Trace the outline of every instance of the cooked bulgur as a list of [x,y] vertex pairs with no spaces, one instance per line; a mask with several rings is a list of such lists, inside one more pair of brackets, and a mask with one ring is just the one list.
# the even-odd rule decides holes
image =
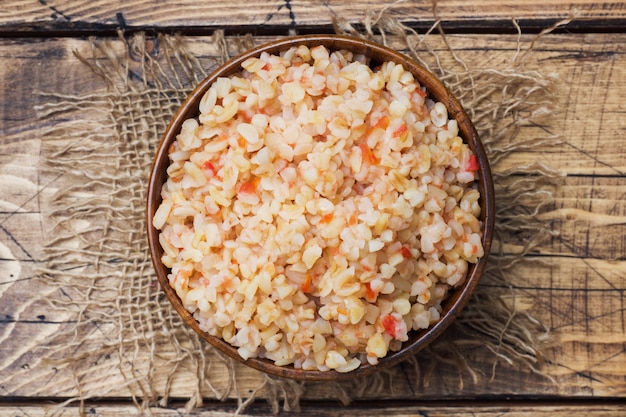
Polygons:
[[431,100],[409,71],[390,61],[373,70],[362,57],[347,52],[299,46],[278,56],[265,53],[245,61],[238,75],[216,79],[201,100],[198,117],[187,120],[169,151],[168,179],[162,190],[163,200],[153,219],[164,251],[162,262],[170,269],[169,282],[203,330],[235,346],[242,358],[264,357],[280,365],[292,364],[297,368],[348,372],[367,362],[375,364],[390,351],[398,350],[410,331],[427,328],[440,318],[442,302],[450,288],[463,283],[470,264],[482,256],[479,194],[474,185],[478,165],[475,156],[459,136],[457,122],[449,119],[445,105]]

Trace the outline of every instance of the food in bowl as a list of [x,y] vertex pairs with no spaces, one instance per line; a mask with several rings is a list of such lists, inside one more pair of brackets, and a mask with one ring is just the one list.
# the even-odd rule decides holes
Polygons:
[[477,158],[459,135],[457,121],[448,117],[446,105],[429,99],[426,91],[402,65],[387,61],[372,70],[364,57],[345,50],[331,51],[324,46],[299,45],[277,55],[264,52],[259,56],[246,59],[237,75],[217,78],[200,100],[198,117],[188,118],[168,151],[170,163],[161,193],[162,200],[152,220],[163,249],[162,264],[171,270],[167,279],[185,307],[199,323],[200,329],[234,346],[241,358],[266,358],[277,365],[306,370],[349,372],[365,364],[375,365],[390,352],[399,350],[411,331],[428,328],[440,319],[442,302],[452,288],[463,285],[469,265],[483,256],[480,194],[476,185]]

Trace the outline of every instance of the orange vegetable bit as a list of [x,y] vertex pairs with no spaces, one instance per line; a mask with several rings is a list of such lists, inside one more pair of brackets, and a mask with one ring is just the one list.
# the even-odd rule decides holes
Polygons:
[[478,170],[479,166],[477,158],[474,154],[471,154],[468,161],[466,165],[466,171],[470,172],[474,172]]
[[369,302],[375,302],[378,296],[378,292],[374,291],[371,287],[371,285],[369,282],[365,284],[366,290],[366,300]]
[[412,257],[412,254],[410,250],[407,246],[402,246],[400,250],[404,258],[409,259]]
[[203,170],[206,172],[210,172],[211,174],[211,176],[215,176],[217,173],[217,169],[214,164],[210,161],[206,161],[203,165]]
[[391,315],[387,315],[382,318],[382,323],[383,327],[388,334],[394,338],[396,338],[396,332],[398,320],[393,316]]
[[385,129],[389,126],[390,120],[388,116],[386,115],[382,117],[376,122],[376,123],[372,125],[372,128],[378,128]]
[[330,223],[333,219],[334,216],[333,213],[329,213],[322,216],[319,222],[321,224],[326,224]]
[[362,157],[363,162],[369,163],[370,165],[374,165],[378,163],[378,159],[373,152],[368,146],[366,143],[362,143],[358,145],[361,151]]
[[255,194],[257,192],[257,188],[260,181],[260,177],[254,177],[254,178],[241,184],[239,191],[241,193]]
[[305,293],[310,293],[311,290],[312,278],[311,274],[306,274],[304,282],[301,285],[301,290]]
[[393,132],[393,137],[397,137],[395,138],[402,137],[408,130],[408,129],[407,125],[403,123]]

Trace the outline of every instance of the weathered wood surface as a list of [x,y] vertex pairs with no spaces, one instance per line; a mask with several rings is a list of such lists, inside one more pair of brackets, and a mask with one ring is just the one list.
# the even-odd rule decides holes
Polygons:
[[[547,377],[501,363],[495,379],[491,382],[493,355],[477,348],[471,363],[481,379],[474,383],[470,374],[458,375],[453,367],[443,369],[425,385],[413,369],[394,373],[386,389],[385,402],[348,409],[308,402],[301,415],[379,415],[480,416],[512,415],[517,416],[624,416],[626,395],[626,315],[624,304],[626,285],[626,153],[626,46],[626,4],[622,1],[490,1],[439,0],[436,11],[447,31],[486,33],[449,36],[449,41],[460,57],[475,67],[501,67],[516,54],[517,35],[492,34],[515,31],[511,19],[516,18],[525,30],[536,31],[574,14],[579,18],[567,27],[582,34],[567,33],[542,37],[527,62],[527,69],[558,75],[553,118],[547,125],[523,127],[519,140],[531,137],[541,130],[557,138],[543,150],[519,151],[499,162],[500,172],[539,159],[566,174],[551,210],[541,215],[560,233],[544,243],[511,275],[509,302],[549,326],[556,342],[545,349]],[[82,35],[113,34],[117,28],[177,31],[191,35],[208,33],[215,29],[271,35],[331,30],[333,17],[361,24],[369,12],[384,9],[380,1],[315,0],[229,1],[172,1],[4,0],[0,12],[0,141],[0,405],[0,415],[44,416],[47,410],[40,405],[76,396],[73,375],[41,362],[45,341],[68,324],[69,317],[35,300],[34,294],[45,295],[53,290],[31,280],[45,242],[45,202],[61,183],[59,177],[41,170],[40,146],[45,129],[62,120],[51,119],[45,124],[34,123],[34,107],[47,101],[39,92],[81,95],[105,91],[105,84],[74,57],[73,50],[89,55],[89,41]],[[108,378],[107,403],[86,405],[88,415],[121,416],[133,413],[128,390],[106,357],[95,357],[93,380]],[[396,3],[388,13],[422,32],[434,23],[431,1],[409,0]],[[205,37],[188,36],[189,48],[203,63],[218,54]],[[245,395],[263,384],[257,372],[242,368],[239,389]],[[310,385],[303,399],[313,401],[333,396],[331,385]],[[219,417],[233,414],[231,409],[211,402],[195,416]],[[173,381],[172,397],[183,396],[193,388],[184,374]],[[506,403],[505,399],[548,398],[561,405]],[[495,249],[516,254],[525,243],[521,238]],[[183,409],[152,409],[155,416],[179,415]],[[90,341],[95,347],[107,336],[99,330]],[[433,405],[406,402],[417,399],[442,401]],[[59,411],[61,416],[78,415],[76,407]],[[566,402],[571,399],[595,399],[595,403]],[[256,409],[242,415],[264,414],[269,410]],[[83,121],[91,116],[77,112],[73,117]],[[378,400],[364,392],[360,400]],[[528,45],[534,36],[524,35],[523,44]],[[471,402],[475,398],[489,401],[489,405]],[[456,399],[455,407],[444,406],[449,399]],[[208,401],[216,395],[206,389]],[[156,379],[165,378],[157,368]],[[121,42],[112,40],[122,50]]]
[[[353,23],[363,22],[370,11],[373,17],[383,8],[378,0],[335,0],[319,1],[315,0],[223,1],[200,2],[192,0],[156,1],[56,0],[5,0],[0,15],[0,31],[4,33],[24,33],[44,31],[79,32],[84,31],[114,29],[118,27],[133,28],[164,28],[199,32],[219,28],[247,28],[258,33],[278,32],[283,33],[290,29],[305,31],[321,27],[330,28],[332,18],[339,17]],[[550,23],[567,17],[574,13],[580,20],[573,23],[572,27],[617,30],[624,27],[626,20],[626,5],[620,1],[593,2],[582,0],[565,1],[561,0],[551,1],[532,0],[521,2],[514,0],[490,1],[438,0],[437,5],[437,16],[446,22],[446,27],[453,29],[512,29],[511,18],[517,18],[523,27],[530,29],[543,29]],[[409,0],[393,4],[392,15],[413,27],[428,28],[434,21],[431,1],[421,0]]]
[[[476,416],[491,417],[499,417],[503,415],[514,417],[624,417],[624,407],[612,405],[559,406],[534,406],[530,405],[510,406],[431,406],[427,405],[417,406],[395,406],[382,408],[371,405],[371,406],[345,409],[329,406],[323,407],[319,406],[307,407],[293,414],[304,417],[320,416],[331,417],[352,417],[356,415],[367,417],[377,417],[384,414],[399,417],[413,417],[417,416],[440,417],[472,417]],[[183,408],[155,408],[150,410],[152,417],[177,417],[181,415],[187,415],[191,417],[231,417],[235,409],[213,404],[187,414]],[[84,407],[86,415],[102,417],[125,417],[129,415],[127,407],[111,405],[88,405]],[[3,409],[7,416],[20,417],[43,417],[47,415],[42,407],[24,406],[10,406]],[[268,415],[272,411],[267,409],[258,410],[254,408],[238,415],[242,417],[251,417],[257,415]],[[55,416],[62,417],[76,416],[79,412],[75,407],[59,411]]]
[[[478,353],[472,364],[481,375],[481,381],[473,384],[470,375],[464,375],[465,389],[458,391],[459,377],[452,368],[439,375],[427,386],[396,384],[387,393],[390,399],[438,398],[443,399],[472,396],[507,396],[606,397],[623,398],[626,393],[626,334],[624,300],[626,285],[626,203],[625,194],[626,146],[626,108],[622,99],[626,93],[626,74],[625,35],[549,35],[542,39],[527,67],[560,75],[560,81],[554,93],[560,108],[545,129],[561,136],[559,146],[547,145],[546,153],[521,151],[500,163],[499,171],[540,158],[567,175],[557,193],[554,209],[543,215],[562,233],[540,246],[534,258],[520,266],[512,276],[510,302],[548,324],[560,342],[546,350],[546,370],[554,381],[525,370],[508,369],[505,364],[494,382],[489,382],[493,360],[487,352]],[[0,110],[3,136],[0,146],[0,394],[2,398],[70,397],[76,394],[71,376],[41,363],[40,347],[68,318],[33,302],[33,291],[43,295],[50,289],[34,286],[30,278],[41,254],[43,231],[42,201],[55,190],[57,176],[39,171],[41,136],[46,126],[33,123],[33,107],[47,100],[38,91],[81,95],[104,90],[105,85],[71,54],[75,50],[87,54],[89,41],[72,38],[54,39],[0,39],[0,59],[10,64],[0,67]],[[485,66],[507,61],[514,54],[517,36],[470,35],[449,38],[460,57]],[[203,37],[188,38],[191,50],[203,61],[217,53]],[[258,374],[242,368],[241,391],[252,390],[261,385]],[[305,399],[325,399],[333,388],[321,383],[310,387],[305,394]],[[111,372],[112,399],[129,396],[118,374]],[[185,378],[177,378],[172,396],[190,391]],[[552,409],[517,409],[518,415],[548,415]],[[518,251],[522,242],[508,242],[502,249],[506,254]],[[106,374],[107,358],[94,358],[96,369]],[[595,415],[618,415],[618,408],[600,408]],[[99,412],[103,415],[116,415],[124,411],[103,407]],[[399,380],[419,380],[413,369],[408,371]],[[452,415],[454,410],[435,409],[431,415]],[[26,407],[10,409],[33,414],[40,411]],[[494,415],[503,410],[484,410],[482,415]],[[520,140],[534,132],[522,132]],[[527,43],[533,38],[527,35],[523,40]]]

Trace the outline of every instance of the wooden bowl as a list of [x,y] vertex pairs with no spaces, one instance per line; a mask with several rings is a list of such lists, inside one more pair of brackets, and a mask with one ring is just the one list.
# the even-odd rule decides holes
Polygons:
[[[437,78],[421,66],[401,53],[370,41],[338,35],[311,35],[286,38],[257,47],[225,63],[197,86],[174,116],[165,133],[156,154],[150,178],[147,199],[147,231],[152,260],[159,281],[166,295],[185,323],[212,345],[229,356],[251,367],[276,376],[300,380],[340,380],[368,374],[376,370],[390,367],[417,353],[441,334],[455,319],[468,302],[484,269],[491,244],[495,213],[493,183],[487,157],[473,124],[460,104]],[[463,285],[451,291],[442,304],[443,311],[439,321],[426,330],[409,332],[409,338],[398,352],[391,352],[374,366],[365,363],[350,373],[341,373],[334,371],[306,371],[287,366],[278,366],[268,360],[258,358],[243,360],[238,354],[236,349],[221,339],[209,335],[201,330],[198,323],[184,307],[180,299],[170,286],[167,278],[168,270],[161,262],[163,252],[158,239],[159,232],[153,227],[152,219],[161,201],[161,189],[166,180],[166,170],[169,164],[168,149],[176,138],[184,121],[199,114],[199,102],[209,87],[218,77],[229,76],[239,71],[241,62],[251,57],[257,57],[263,52],[276,54],[298,45],[314,46],[323,45],[330,50],[344,49],[369,57],[373,66],[389,61],[402,64],[426,90],[431,98],[444,104],[447,108],[449,118],[457,120],[460,135],[476,155],[478,163],[478,186],[481,196],[480,202],[482,209],[481,218],[484,230],[482,241],[485,254],[476,264],[470,264],[467,277]]]

